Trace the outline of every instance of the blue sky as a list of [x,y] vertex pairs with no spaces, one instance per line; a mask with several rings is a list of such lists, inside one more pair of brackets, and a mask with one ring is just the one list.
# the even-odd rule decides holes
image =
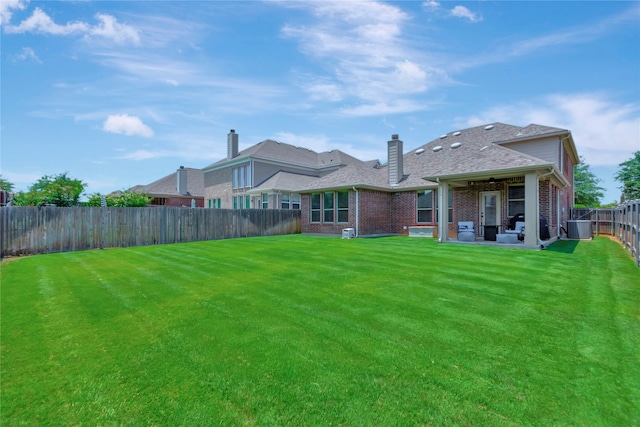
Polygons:
[[339,149],[364,160],[377,158],[386,162],[386,147],[392,133],[399,134],[407,151],[450,131],[492,122],[525,125],[532,123],[571,129],[579,152],[607,190],[603,203],[619,198],[618,184],[613,178],[618,166],[640,148],[640,2],[606,1],[492,1],[470,2],[403,1],[397,2],[329,1],[45,1],[1,0],[1,129],[0,174],[22,191],[42,176],[65,172],[87,183],[87,193],[106,193],[148,183],[175,171],[181,165],[200,168],[226,157],[226,136],[231,128],[239,132],[241,149],[268,138],[321,151]]

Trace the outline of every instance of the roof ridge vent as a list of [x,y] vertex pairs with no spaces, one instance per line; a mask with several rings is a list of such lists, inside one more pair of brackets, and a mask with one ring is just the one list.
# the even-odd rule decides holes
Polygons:
[[490,130],[494,128],[494,126],[495,125],[491,124],[484,127],[485,130]]
[[460,147],[462,144],[460,142],[456,142],[450,145],[452,146],[449,146],[453,149]]
[[424,148],[420,148],[416,150],[415,153],[416,155],[424,153],[425,149],[424,151]]
[[457,131],[453,133],[453,136],[457,136],[461,135],[461,132],[459,131]]
[[440,136],[440,139],[443,139],[447,137],[449,135],[446,134],[444,134]]
[[432,151],[435,152],[441,151],[443,147],[441,146],[436,146],[432,148]]

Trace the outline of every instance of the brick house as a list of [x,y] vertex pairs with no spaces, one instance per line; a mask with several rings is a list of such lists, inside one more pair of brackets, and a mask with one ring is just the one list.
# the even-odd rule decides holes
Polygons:
[[[524,216],[525,228],[524,245],[534,246],[559,235],[560,227],[569,217],[569,211],[573,204],[573,166],[579,162],[571,131],[533,124],[523,127],[495,123],[451,132],[404,154],[402,141],[394,134],[388,144],[388,163],[383,165],[378,161],[361,161],[337,150],[321,153],[268,140],[237,153],[237,134],[232,131],[228,138],[228,158],[205,168],[205,199],[218,207],[237,208],[301,208],[303,233],[340,234],[344,228],[354,228],[356,235],[405,234],[415,228],[428,229],[442,241],[456,238],[458,221],[473,221],[477,236],[483,238],[488,229],[500,234],[510,226],[510,220],[519,214]],[[294,196],[298,202],[295,207],[290,202]]]
[[150,205],[157,206],[191,207],[193,203],[197,207],[204,207],[204,203],[203,170],[194,168],[181,167],[175,172],[146,185],[138,185],[131,188],[130,191],[144,193],[152,198]]

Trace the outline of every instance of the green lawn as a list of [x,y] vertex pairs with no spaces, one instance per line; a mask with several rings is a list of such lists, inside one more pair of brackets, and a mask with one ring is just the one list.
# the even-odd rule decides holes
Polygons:
[[1,262],[1,425],[347,425],[351,426],[394,425],[524,425],[627,426],[640,424],[640,270],[618,243],[603,238],[582,242],[560,241],[542,251],[436,243],[430,239],[398,237],[350,240],[294,235],[33,256]]

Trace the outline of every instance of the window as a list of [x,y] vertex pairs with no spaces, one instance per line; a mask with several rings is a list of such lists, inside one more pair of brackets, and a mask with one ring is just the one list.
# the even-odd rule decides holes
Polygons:
[[[311,222],[321,222],[321,217],[323,223],[347,223],[349,218],[349,191],[341,191],[337,192],[313,193],[310,198],[311,212]],[[300,209],[300,194],[294,194],[290,197],[292,209]]]
[[301,198],[300,194],[292,194],[291,197],[291,209],[295,209],[299,210],[301,205]]
[[418,192],[417,197],[417,223],[430,223],[434,222],[433,213],[434,199],[434,195],[435,191],[431,190],[426,190]]
[[348,222],[349,206],[349,195],[348,191],[341,191],[337,193],[337,223],[344,223]]
[[325,192],[323,195],[323,222],[328,223],[334,222],[334,192]]
[[246,166],[241,166],[233,169],[233,188],[236,189],[236,188],[251,187],[251,165],[244,165]]
[[507,216],[512,217],[520,213],[524,213],[525,188],[524,185],[513,185],[508,187],[508,209]]
[[262,196],[262,209],[268,209],[268,195],[267,193],[263,193]]
[[239,180],[238,173],[239,175],[239,170],[238,168],[234,168],[233,171],[233,187],[234,189],[238,188]]
[[310,206],[311,210],[310,215],[311,222],[320,222],[321,195],[320,193],[312,193],[311,196]]
[[233,199],[233,209],[239,209],[250,208],[250,196],[238,195],[240,196],[234,196]]
[[208,202],[208,208],[215,208],[220,209],[221,207],[221,199],[219,198],[215,198],[217,199],[209,199]]
[[290,209],[290,195],[288,194],[282,194],[281,201],[281,208],[284,209]]

